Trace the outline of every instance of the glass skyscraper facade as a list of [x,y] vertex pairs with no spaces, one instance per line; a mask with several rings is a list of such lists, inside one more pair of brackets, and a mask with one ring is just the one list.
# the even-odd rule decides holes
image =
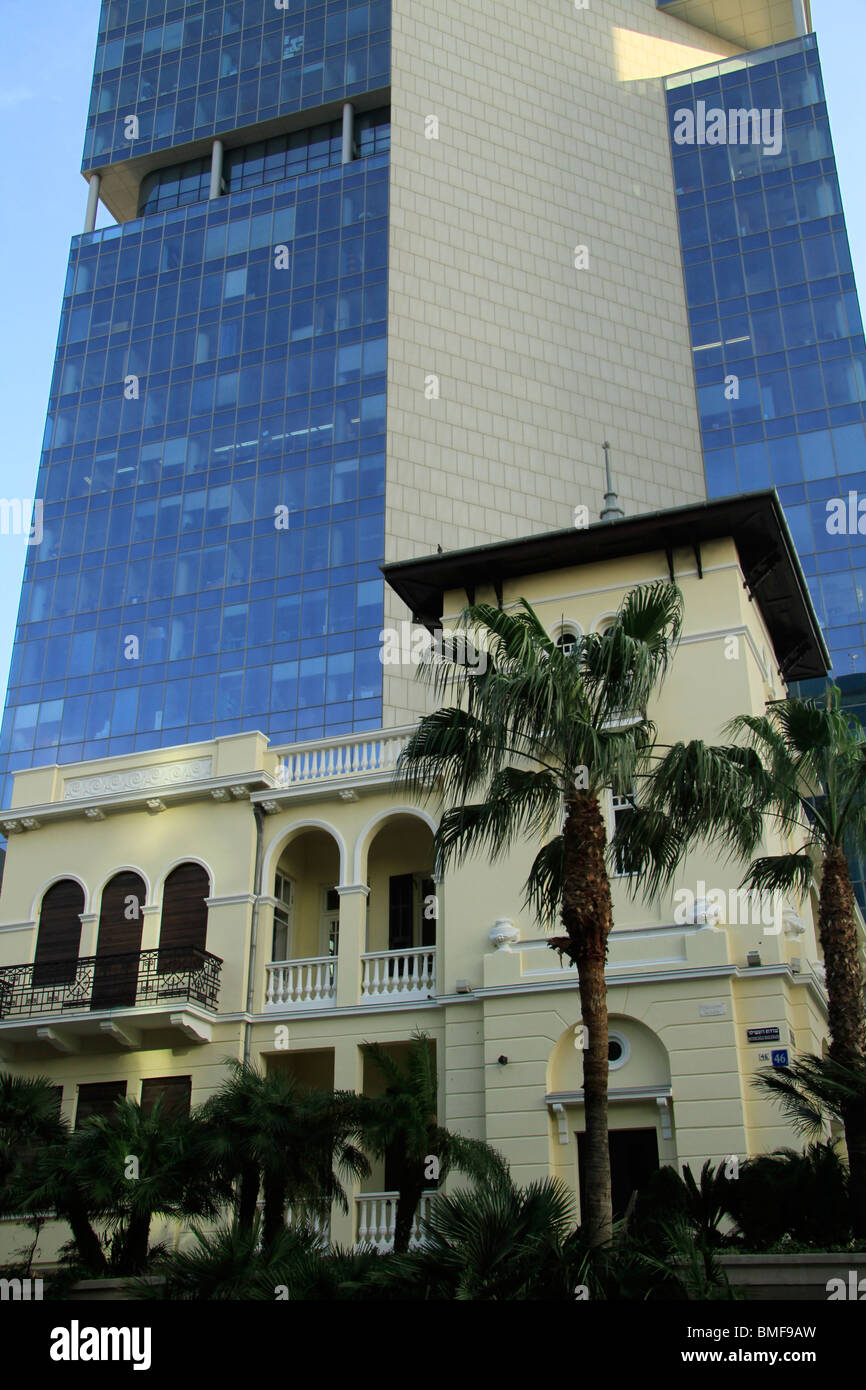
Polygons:
[[[113,0],[103,6],[84,168],[150,155],[150,172],[140,179],[139,216],[73,240],[37,492],[44,505],[44,539],[28,553],[0,751],[0,771],[146,749],[257,728],[277,742],[380,725],[383,675],[378,659],[384,526],[389,110],[379,102],[355,117],[353,159],[341,163],[341,109],[322,105],[383,88],[388,80],[388,8],[384,1],[276,6]],[[231,130],[220,195],[209,200],[211,158],[192,142]],[[292,112],[285,131],[243,131],[247,125]]]
[[[827,501],[866,486],[866,352],[834,160],[815,37],[809,37],[670,78],[667,85],[684,266],[709,496],[719,496],[774,485],[782,499],[838,676],[863,674],[866,645],[866,535],[837,535],[828,530]],[[760,144],[676,144],[677,113],[687,107],[697,115],[701,101],[707,110],[755,109],[784,112],[780,153],[765,153]]]
[[[866,719],[866,516],[861,529],[848,495],[866,499],[866,352],[814,34],[666,79],[674,171],[708,494],[717,497],[771,485],[778,490],[833,660],[833,674],[850,706]],[[781,113],[777,153],[770,153],[771,143],[698,143],[712,130],[713,112]],[[858,892],[866,904],[866,869],[860,864]],[[843,500],[846,519],[844,529],[834,519]],[[682,112],[691,111],[695,125],[686,124]]]

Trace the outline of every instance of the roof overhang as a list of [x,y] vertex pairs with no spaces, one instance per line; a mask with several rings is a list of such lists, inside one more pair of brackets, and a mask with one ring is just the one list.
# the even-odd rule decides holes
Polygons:
[[812,30],[810,0],[657,0],[658,8],[665,13],[745,49],[757,49],[803,36]]
[[477,589],[492,587],[501,603],[504,583],[550,571],[593,565],[634,555],[657,553],[664,558],[671,580],[676,578],[675,551],[688,550],[701,575],[701,544],[730,537],[735,544],[745,582],[764,619],[780,669],[787,680],[822,678],[832,664],[779,499],[772,489],[594,524],[584,529],[570,528],[381,566],[385,579],[411,610],[414,620],[433,630],[441,624],[445,593],[463,589],[470,604]]

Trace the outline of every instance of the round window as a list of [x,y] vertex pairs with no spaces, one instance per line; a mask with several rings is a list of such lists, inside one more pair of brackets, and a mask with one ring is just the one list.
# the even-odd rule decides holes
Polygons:
[[630,1054],[630,1050],[628,1042],[624,1036],[617,1033],[610,1033],[608,1047],[608,1058],[610,1070],[617,1069],[626,1063]]

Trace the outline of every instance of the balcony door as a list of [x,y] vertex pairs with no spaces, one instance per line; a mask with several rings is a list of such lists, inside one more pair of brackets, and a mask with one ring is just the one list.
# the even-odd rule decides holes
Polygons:
[[406,951],[426,946],[433,947],[436,943],[436,919],[425,910],[426,905],[435,897],[435,884],[428,876],[416,873],[391,875],[389,882],[389,928],[388,949],[392,951]]
[[141,877],[132,871],[124,871],[115,875],[105,887],[102,894],[91,1005],[92,1010],[134,1006],[136,999],[146,887]]

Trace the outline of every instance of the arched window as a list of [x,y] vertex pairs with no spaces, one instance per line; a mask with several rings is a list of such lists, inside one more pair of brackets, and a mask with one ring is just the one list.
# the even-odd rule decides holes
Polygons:
[[80,944],[81,925],[80,914],[84,912],[85,898],[81,885],[74,880],[64,879],[53,884],[42,896],[32,978],[33,987],[71,982],[75,980]]
[[160,974],[175,970],[190,970],[200,964],[199,953],[206,950],[208,911],[206,900],[210,893],[209,875],[199,864],[185,863],[174,869],[165,879],[159,945],[160,950],[159,965]]
[[573,655],[577,648],[577,644],[582,634],[582,628],[575,622],[562,622],[551,634],[558,648],[567,656]]
[[97,956],[91,1002],[93,1009],[129,1006],[135,1004],[143,920],[142,909],[146,899],[146,888],[142,877],[133,871],[122,871],[114,876],[105,887],[102,894],[96,952]]

